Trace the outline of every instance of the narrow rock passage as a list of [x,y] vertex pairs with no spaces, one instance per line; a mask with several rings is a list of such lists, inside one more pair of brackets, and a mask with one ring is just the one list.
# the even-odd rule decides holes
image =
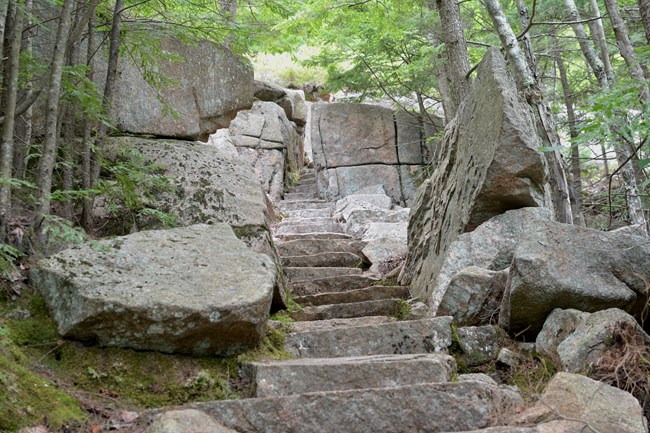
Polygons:
[[274,227],[273,234],[284,265],[289,289],[293,298],[303,308],[290,314],[294,322],[280,325],[286,333],[285,350],[297,358],[285,361],[251,362],[243,366],[244,381],[250,385],[246,399],[196,405],[227,426],[241,432],[444,432],[476,430],[494,425],[500,414],[521,402],[518,394],[489,383],[474,381],[457,381],[456,360],[447,353],[452,340],[451,317],[399,320],[395,317],[400,306],[409,295],[408,287],[386,285],[376,276],[364,272],[363,243],[344,233],[340,224],[332,218],[333,204],[317,198],[316,177],[311,169],[301,173],[300,184],[293,186],[279,206],[284,219]]

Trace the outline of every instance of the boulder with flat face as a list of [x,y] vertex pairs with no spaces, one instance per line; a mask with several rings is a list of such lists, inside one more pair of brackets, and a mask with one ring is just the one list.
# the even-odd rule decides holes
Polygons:
[[460,234],[474,229],[484,222],[509,210],[525,207],[552,207],[548,183],[548,174],[544,155],[538,150],[543,144],[536,131],[535,121],[529,105],[519,97],[514,81],[508,72],[502,55],[496,50],[489,50],[478,67],[477,75],[467,96],[461,104],[456,117],[446,126],[444,138],[438,143],[436,169],[432,176],[420,186],[411,206],[409,237],[409,253],[401,278],[403,284],[410,283],[415,296],[430,297],[450,247]]
[[33,284],[43,295],[53,315],[62,336],[100,345],[199,355],[232,355],[256,346],[264,334],[272,299],[276,275],[275,265],[269,257],[252,251],[236,237],[229,225],[223,224],[197,225],[174,229],[145,231],[101,242],[96,245],[71,248],[40,262],[32,269],[30,277]]
[[525,329],[532,335],[536,335],[553,309],[558,308],[593,312],[610,308],[620,308],[642,322],[648,299],[648,282],[650,278],[650,245],[645,238],[632,235],[615,234],[544,220],[539,227],[526,233],[514,251],[508,284],[504,296],[499,322],[504,327],[512,332],[520,332]]
[[[175,38],[168,37],[162,43],[163,50],[174,55],[176,59],[162,60],[157,64],[156,72],[170,81],[158,91],[143,78],[142,68],[134,64],[128,56],[120,56],[113,108],[116,126],[121,132],[169,137],[207,140],[208,136],[220,128],[227,127],[238,111],[249,108],[253,101],[253,72],[249,63],[244,59],[206,40],[190,46]],[[107,66],[100,60],[97,65],[99,70],[98,76],[104,76],[101,70]]]

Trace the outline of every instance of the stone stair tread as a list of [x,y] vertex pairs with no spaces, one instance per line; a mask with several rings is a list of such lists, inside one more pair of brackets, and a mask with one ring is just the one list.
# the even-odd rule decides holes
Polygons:
[[332,203],[322,200],[317,200],[301,200],[281,201],[278,205],[281,212],[284,212],[294,210],[321,209],[324,208],[332,209],[333,207]]
[[305,255],[289,256],[282,256],[281,259],[283,266],[296,267],[355,267],[359,265],[363,262],[363,258],[356,254],[347,252],[324,252],[321,253]]
[[360,357],[326,358],[314,358],[279,361],[252,362],[244,364],[242,370],[243,382],[249,385],[245,395],[256,397],[266,397],[314,392],[372,388],[385,388],[426,383],[449,382],[456,371],[456,363],[454,358],[445,354],[410,354],[408,355],[380,355]]
[[282,212],[284,214],[289,218],[310,218],[331,217],[332,211],[332,207],[325,207],[327,208],[312,209],[308,209],[290,210]]
[[300,240],[329,239],[346,239],[351,240],[352,236],[344,233],[330,232],[318,232],[314,233],[302,233],[284,234],[280,234],[274,233],[273,236],[276,239],[288,241],[291,240]]
[[343,229],[340,224],[331,222],[326,224],[312,223],[288,223],[279,222],[275,229],[275,235],[279,236],[295,234],[328,233],[343,233]]
[[340,432],[353,433],[382,432],[401,433],[424,432],[442,432],[480,429],[493,425],[522,401],[514,392],[496,386],[472,382],[451,382],[414,385],[389,388],[318,392],[286,396],[195,403],[183,407],[198,409],[213,417],[224,426],[240,432],[289,433],[325,433]]
[[303,192],[289,192],[284,194],[284,199],[287,200],[298,200],[313,199],[318,198],[317,195],[318,194],[314,191],[307,191]]
[[366,325],[297,332],[287,334],[285,338],[285,350],[296,357],[314,358],[362,356],[386,354],[404,354],[446,352],[451,343],[451,328],[452,318],[447,316],[408,321],[400,321],[370,325]]
[[305,281],[338,275],[361,275],[363,271],[359,268],[329,267],[284,267],[285,275],[290,282]]
[[331,304],[340,304],[367,301],[395,298],[405,299],[409,297],[409,287],[405,286],[371,286],[365,288],[346,291],[320,293],[318,294],[303,296],[294,296],[294,301],[303,306],[315,306]]
[[278,223],[279,226],[280,224],[287,225],[291,225],[314,224],[332,224],[339,223],[335,219],[330,216],[320,217],[308,217],[310,218],[288,216]]
[[316,239],[312,240],[279,241],[275,244],[281,256],[292,256],[309,255],[330,252],[345,252],[360,255],[362,250],[365,246],[367,242],[352,240],[322,239]]
[[297,321],[304,321],[325,320],[337,318],[347,318],[386,315],[395,315],[398,311],[400,299],[391,298],[391,299],[374,300],[358,302],[353,302],[341,304],[333,304],[305,307],[296,312],[290,313],[290,317]]
[[359,326],[377,325],[378,324],[396,322],[398,318],[387,316],[367,316],[369,317],[358,318],[336,319],[313,321],[308,321],[292,322],[288,323],[276,321],[268,321],[270,327],[287,331],[291,333],[298,333],[341,328],[351,328]]
[[366,275],[352,275],[342,276],[328,276],[308,281],[297,281],[288,283],[288,289],[292,292],[294,296],[301,296],[314,295],[324,293],[342,292],[365,288],[379,283],[382,280]]

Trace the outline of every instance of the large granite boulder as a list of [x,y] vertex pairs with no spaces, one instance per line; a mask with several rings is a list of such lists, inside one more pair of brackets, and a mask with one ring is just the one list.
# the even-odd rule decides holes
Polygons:
[[647,239],[632,235],[616,234],[543,220],[539,226],[525,234],[514,251],[508,284],[504,296],[499,322],[504,327],[513,332],[520,332],[526,329],[529,334],[536,335],[553,309],[558,308],[593,312],[609,308],[619,308],[633,315],[637,320],[642,321],[648,300],[648,282],[650,278],[650,244]]
[[304,163],[304,149],[301,137],[298,133],[294,124],[290,122],[282,108],[273,102],[256,101],[251,109],[239,112],[237,116],[231,123],[229,129],[232,140],[239,153],[254,169],[256,174],[264,189],[275,202],[279,201],[283,193],[284,183],[285,163],[288,170],[297,174]]
[[583,323],[590,315],[590,313],[572,309],[561,309],[559,308],[552,311],[546,320],[541,331],[537,335],[535,343],[535,350],[555,360],[559,360],[557,349],[560,344],[575,331],[577,327]]
[[414,296],[430,297],[450,246],[462,232],[472,230],[491,218],[512,209],[527,207],[552,207],[545,157],[538,150],[543,144],[536,131],[534,118],[528,104],[518,95],[514,81],[508,72],[503,57],[497,49],[488,50],[481,63],[469,93],[460,106],[457,115],[446,127],[444,137],[439,144],[437,166],[431,178],[419,187],[411,211],[409,234],[409,254],[400,280],[404,284],[410,283]]
[[[586,432],[647,433],[647,425],[639,401],[627,392],[581,375],[568,373],[557,373],[548,384],[539,402],[517,415],[513,421],[516,424],[530,425],[540,423],[537,433]],[[563,427],[553,422],[570,422],[574,424]]]
[[313,154],[313,160],[318,172],[318,184],[321,195],[331,199],[339,199],[351,194],[360,189],[381,183],[389,196],[398,204],[406,204],[410,203],[421,180],[423,168],[430,160],[432,152],[431,146],[427,142],[427,132],[436,129],[427,127],[432,121],[422,121],[420,115],[401,111],[395,112],[388,108],[376,105],[361,104],[335,103],[333,104],[314,104],[311,109],[309,138]]
[[[143,78],[142,68],[125,55],[120,57],[113,107],[114,119],[118,130],[128,133],[205,140],[218,129],[227,127],[238,111],[249,108],[253,101],[253,69],[246,60],[210,42],[205,41],[189,45],[173,37],[166,37],[161,48],[175,58],[159,60],[155,72],[166,78],[166,84],[159,91]],[[105,76],[102,70],[106,65],[100,60],[97,64],[99,70],[98,77]]]
[[[135,149],[140,152],[146,162],[162,167],[165,176],[169,178],[174,187],[172,192],[161,193],[156,196],[157,200],[149,206],[174,216],[178,224],[182,226],[203,223],[209,224],[223,222],[229,224],[240,238],[255,251],[271,256],[280,269],[281,261],[274,246],[270,232],[270,226],[272,219],[265,196],[253,171],[249,165],[234,153],[227,143],[227,139],[219,145],[209,145],[192,142],[168,140],[157,140],[134,137],[115,137],[108,140],[109,148],[125,147]],[[285,305],[284,284],[279,271],[278,282],[274,298],[274,309]]]
[[[420,274],[415,286],[418,290],[417,295],[429,300],[433,312],[437,311],[447,292],[452,278],[470,266],[481,268],[490,271],[501,271],[509,268],[516,247],[526,233],[536,231],[542,227],[543,222],[551,218],[551,214],[546,208],[525,208],[509,211],[486,222],[473,231],[461,234],[447,247],[446,253],[435,256],[431,254],[426,256],[427,263],[419,270]],[[456,316],[459,312],[452,306],[455,302],[453,298],[461,299],[467,297],[473,297],[478,304],[468,305],[469,309],[481,309],[482,301],[492,296],[484,292],[486,286],[476,286],[475,292],[470,285],[467,290],[455,285],[454,292],[447,297],[445,310],[448,314]],[[409,231],[413,233],[413,224],[418,224],[413,217],[413,212],[417,212],[412,208]],[[414,269],[414,253],[410,251],[410,269]],[[460,283],[467,282],[467,278],[455,282]],[[412,237],[408,240],[412,244]],[[428,281],[428,286],[423,285]]]
[[201,355],[231,355],[255,347],[264,334],[272,299],[276,275],[275,265],[268,256],[251,251],[234,233],[228,224],[216,223],[212,225],[196,225],[175,229],[144,231],[91,245],[71,248],[38,263],[30,272],[31,282],[43,295],[53,315],[62,336],[100,345]]

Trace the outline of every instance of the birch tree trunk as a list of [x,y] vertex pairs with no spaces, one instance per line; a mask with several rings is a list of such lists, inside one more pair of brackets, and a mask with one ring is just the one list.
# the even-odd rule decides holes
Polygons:
[[9,35],[8,43],[9,56],[6,65],[5,83],[3,81],[3,100],[6,119],[2,126],[0,146],[0,178],[4,181],[0,183],[0,242],[4,242],[7,234],[7,223],[10,216],[11,206],[11,188],[8,181],[12,176],[14,143],[13,137],[16,103],[18,89],[19,61],[23,24],[23,13],[16,7],[15,18],[13,22],[13,28],[6,28]]
[[647,43],[650,44],[650,0],[638,0],[638,4],[639,8],[640,16],[644,27],[646,38]]
[[467,75],[470,70],[468,52],[461,19],[459,5],[455,0],[435,0],[435,4],[440,16],[441,28],[441,36],[444,44],[447,61],[445,67],[445,75],[448,81],[448,85],[450,98],[449,105],[450,112],[447,118],[450,119],[454,116],[461,102],[469,90],[469,83]]
[[[26,159],[28,155],[31,144],[33,124],[32,123],[32,106],[30,105],[23,114],[16,113],[15,119],[16,125],[15,124],[14,167],[14,177],[24,181],[26,174]],[[28,30],[23,32],[23,38],[21,51],[31,57],[32,49],[32,37],[33,33],[31,20],[27,20],[26,26]],[[26,99],[31,98],[32,88],[32,82],[28,79],[24,84],[20,97]],[[31,16],[33,5],[32,0],[25,0],[25,13],[27,17]]]
[[[619,51],[625,62],[632,77],[639,82],[645,82],[646,78],[643,69],[639,63],[628,34],[627,28],[624,22],[616,0],[605,0],[605,4],[613,27]],[[650,93],[647,84],[642,86],[641,93],[642,98],[650,103]]]
[[601,15],[598,3],[598,0],[590,0],[591,9],[593,21],[590,21],[590,29],[596,45],[599,50],[599,57],[603,63],[610,86],[615,85],[615,74],[610,60],[608,48]]
[[[546,147],[557,148],[561,145],[550,109],[543,101],[542,93],[529,67],[524,54],[498,0],[485,0],[486,8],[496,30],[514,68],[516,81],[521,91],[530,105],[536,120],[538,131]],[[559,152],[555,151],[544,152],[545,158],[549,166],[549,181],[551,188],[555,217],[558,221],[566,223],[573,223],[573,216],[570,201],[569,187]]]
[[39,161],[37,177],[37,196],[36,213],[42,217],[50,213],[50,196],[52,185],[52,178],[56,155],[58,139],[57,132],[57,127],[59,111],[59,99],[61,87],[61,80],[64,61],[66,39],[69,31],[74,0],[65,0],[61,13],[50,70],[45,111],[45,126],[41,157]]

